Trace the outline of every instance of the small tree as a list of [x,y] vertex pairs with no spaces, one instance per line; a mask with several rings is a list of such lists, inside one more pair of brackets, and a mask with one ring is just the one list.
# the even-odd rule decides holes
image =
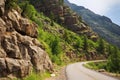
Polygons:
[[77,49],[81,47],[81,43],[80,39],[77,39],[77,40],[75,44],[75,48],[77,48]]
[[62,51],[61,44],[60,46],[60,41],[58,37],[55,37],[55,38],[51,44],[52,52],[54,55],[57,55],[61,53]]
[[114,47],[113,52],[109,57],[108,62],[107,64],[109,65],[107,66],[109,71],[120,73],[120,52],[118,48],[116,47]]
[[54,17],[55,19],[53,12],[50,12],[50,13],[51,25],[52,27],[54,24]]
[[86,36],[84,36],[83,48],[85,51],[88,51],[88,40]]
[[63,36],[64,40],[68,43],[71,43],[70,34],[69,32],[65,30]]
[[108,54],[109,57],[113,52],[112,47],[112,46],[109,45],[107,50]]
[[103,39],[100,39],[98,44],[98,48],[97,49],[98,53],[105,54],[105,47]]
[[30,5],[28,1],[24,1],[26,2],[20,4],[20,8],[21,7],[23,11],[22,12],[22,16],[32,19],[33,19],[34,16],[35,18],[36,10],[33,5]]

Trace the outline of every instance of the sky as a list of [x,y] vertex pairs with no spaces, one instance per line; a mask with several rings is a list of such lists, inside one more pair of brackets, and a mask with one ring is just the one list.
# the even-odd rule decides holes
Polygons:
[[68,0],[72,3],[74,3],[79,6],[84,6],[84,7],[89,9],[97,14],[106,16],[110,18],[111,18],[112,21],[117,24],[120,25],[120,0]]

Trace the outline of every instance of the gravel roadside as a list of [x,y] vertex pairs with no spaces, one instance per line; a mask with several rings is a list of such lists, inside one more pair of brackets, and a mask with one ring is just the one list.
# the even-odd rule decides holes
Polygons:
[[66,67],[62,67],[55,75],[57,75],[46,79],[44,80],[67,80],[66,75]]

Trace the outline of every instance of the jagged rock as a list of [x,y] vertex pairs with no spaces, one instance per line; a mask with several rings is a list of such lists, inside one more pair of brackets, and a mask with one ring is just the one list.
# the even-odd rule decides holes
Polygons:
[[[8,14],[8,18],[12,23],[14,25],[12,25],[15,30],[19,32],[19,33],[23,35],[27,35],[33,37],[37,37],[38,36],[37,29],[37,25],[34,23],[29,23],[31,22],[27,19],[21,17],[21,16],[17,11],[13,10],[11,11],[9,11]],[[8,23],[10,23],[9,21]]]
[[81,26],[81,30],[84,30],[88,29],[86,25],[82,23],[80,24]]
[[58,16],[62,17],[63,15],[63,6],[54,6],[52,9],[54,14],[57,16]]
[[7,68],[6,68],[8,72],[7,75],[11,75],[10,74],[14,75],[18,77],[24,77],[30,73],[31,69],[32,65],[31,67],[31,62],[26,60],[19,60],[10,58],[6,58],[5,60]]
[[2,46],[6,52],[8,56],[8,57],[13,58],[18,58],[18,59],[22,58],[21,54],[17,45],[17,40],[15,36],[15,34],[10,34],[8,35],[4,35],[2,42]]
[[0,17],[3,16],[3,15],[5,11],[4,9],[5,5],[5,0],[0,0]]
[[[43,70],[44,68],[49,70],[49,68],[51,66],[51,62],[49,61],[46,62],[45,60],[48,60],[49,58],[46,56],[46,53],[40,48],[35,46],[29,46],[29,51],[31,52],[29,54],[32,60],[32,63],[34,65],[37,70],[37,71],[40,71]],[[44,60],[44,59],[46,59]],[[45,62],[45,64],[44,63]],[[47,64],[47,65],[46,65]],[[50,65],[50,66],[49,66]]]
[[32,38],[28,36],[23,36],[17,33],[18,32],[13,32],[11,33],[10,33],[6,35],[7,34],[3,35],[4,36],[0,39],[2,39],[1,41],[3,42],[2,45],[3,48],[7,54],[8,57],[10,58],[19,59],[17,60],[21,59],[19,60],[23,59],[26,60],[31,61],[32,64],[37,71],[44,71],[45,69],[50,70],[52,70],[52,64],[48,56],[47,57],[47,53],[43,50],[41,49],[40,44],[37,39]]
[[[10,74],[11,74],[18,77],[23,77],[29,74],[30,70],[31,70],[33,69],[29,68],[33,66],[36,70],[37,71],[45,71],[45,69],[50,70],[52,70],[52,64],[46,52],[40,48],[40,43],[35,39],[28,36],[23,36],[15,31],[14,32],[10,32],[6,34],[4,34],[1,38],[1,47],[4,49],[0,49],[0,58],[2,58],[2,63],[0,64],[3,64],[3,61],[4,58],[6,62],[7,63],[4,63],[5,64],[7,65],[7,69],[6,67],[5,69],[10,72],[4,72],[2,68],[0,68],[1,73],[7,74],[5,76],[9,75]],[[6,56],[10,58],[5,59],[5,58]],[[0,65],[0,67],[5,67],[2,65]],[[1,76],[3,76],[2,74]]]
[[23,18],[19,20],[20,25],[21,24],[19,29],[18,30],[23,33],[24,33],[29,36],[33,37],[37,37],[38,36],[37,29],[37,25],[33,23],[33,24],[30,23],[28,19],[23,19]]
[[4,58],[0,58],[0,77],[5,77],[7,74],[7,69],[6,71],[7,67],[5,61],[5,59]]
[[0,58],[5,58],[6,57],[6,53],[0,46]]
[[[0,77],[6,77],[10,75],[21,78],[27,76],[33,68],[37,71],[41,71],[40,72],[47,70],[51,71],[53,69],[51,61],[49,58],[48,54],[42,49],[42,46],[36,38],[38,35],[37,29],[37,25],[35,23],[31,22],[27,19],[22,17],[20,13],[19,13],[15,10],[12,9],[7,11],[6,10],[5,15],[3,10],[2,16],[2,18],[0,14]],[[6,1],[2,0],[0,2],[0,11],[1,9],[1,4],[2,4]]]
[[64,15],[65,16],[69,14],[70,8],[69,7],[64,5],[63,7],[63,11]]
[[6,25],[4,21],[0,18],[0,34],[3,34],[6,30],[5,24]]
[[68,25],[67,28],[75,32],[79,32],[81,28],[81,26],[79,26],[76,24],[71,24],[73,25]]
[[66,25],[70,25],[77,24],[78,23],[78,19],[77,16],[66,16],[65,19],[65,23]]

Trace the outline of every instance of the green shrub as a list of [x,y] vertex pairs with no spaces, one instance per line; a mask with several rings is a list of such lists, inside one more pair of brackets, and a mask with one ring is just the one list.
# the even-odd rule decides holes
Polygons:
[[103,54],[105,54],[105,44],[103,39],[100,39],[98,43],[98,45],[97,49],[98,53]]
[[111,55],[109,57],[108,62],[107,65],[108,63],[107,69],[112,72],[120,73],[120,52],[118,48],[116,47],[114,47],[114,48]]
[[62,64],[61,60],[59,56],[53,55],[52,58],[52,62],[56,63],[57,65],[61,65]]
[[83,50],[88,51],[88,41],[87,36],[84,36],[83,46]]
[[87,64],[88,68],[95,69],[96,70],[101,69],[105,69],[106,71],[107,67],[106,69],[107,65],[107,62],[103,62],[105,61],[101,62],[91,62]]
[[53,41],[52,41],[50,45],[51,45],[53,55],[57,55],[61,53],[62,51],[62,46],[60,44],[60,39],[57,37],[55,37]]
[[8,10],[12,9],[12,8],[16,9],[18,7],[16,3],[17,3],[18,0],[6,0],[5,4],[5,8]]
[[18,5],[22,8],[23,12],[22,10],[22,16],[26,17],[30,19],[33,19],[37,13],[36,10],[33,5],[32,5],[28,3],[30,2],[26,1],[21,3]]

